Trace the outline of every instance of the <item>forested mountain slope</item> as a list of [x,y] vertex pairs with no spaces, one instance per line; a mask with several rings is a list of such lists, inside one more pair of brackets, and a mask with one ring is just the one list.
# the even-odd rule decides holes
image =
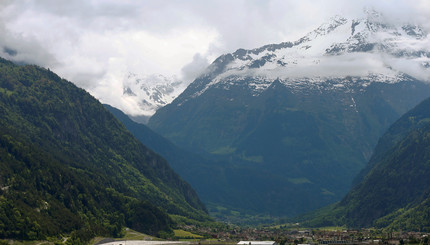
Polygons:
[[165,212],[198,220],[209,220],[204,206],[193,189],[174,172],[165,160],[143,145],[128,132],[125,127],[96,100],[85,91],[62,79],[48,70],[34,66],[17,66],[1,58],[0,63],[0,202],[0,238],[38,239],[74,231],[80,238],[103,234],[119,235],[121,226],[128,226],[154,235],[161,231],[169,231],[172,222]]
[[373,226],[407,230],[430,231],[430,118],[430,99],[427,99],[405,114],[389,128],[387,132],[382,136],[368,165],[358,178],[355,186],[340,203],[322,212],[313,219],[312,225],[338,225],[345,224],[351,227],[368,227]]

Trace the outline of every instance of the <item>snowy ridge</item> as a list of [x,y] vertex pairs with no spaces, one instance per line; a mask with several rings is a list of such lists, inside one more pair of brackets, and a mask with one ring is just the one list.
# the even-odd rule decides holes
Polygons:
[[348,93],[352,93],[365,88],[372,83],[396,83],[400,81],[411,81],[415,79],[403,73],[395,74],[378,74],[370,73],[365,76],[354,76],[338,77],[334,76],[332,77],[328,76],[320,77],[308,77],[278,78],[263,76],[241,76],[233,75],[223,78],[221,82],[219,78],[210,83],[202,90],[192,96],[192,97],[196,97],[204,93],[209,88],[213,87],[228,90],[232,87],[240,85],[242,86],[246,85],[250,90],[253,96],[257,96],[262,92],[272,85],[274,81],[277,81],[285,86],[293,89],[292,91],[318,90],[318,91],[341,90]]
[[129,73],[125,78],[123,82],[123,98],[130,101],[137,106],[142,115],[151,116],[155,113],[157,109],[170,103],[185,89],[186,85],[175,77],[167,77],[157,74],[142,76],[138,76],[137,74]]
[[276,80],[289,87],[299,88],[321,86],[329,80],[326,88],[339,89],[346,87],[352,81],[360,81],[363,88],[372,82],[379,82],[394,83],[403,78],[410,76],[422,81],[430,81],[430,40],[426,32],[420,26],[408,24],[397,26],[387,22],[382,15],[374,11],[366,11],[363,18],[351,19],[337,16],[310,33],[296,41],[267,45],[260,48],[249,50],[240,49],[231,54],[224,55],[214,62],[208,69],[210,75],[206,74],[199,78],[209,80],[199,84],[197,89],[191,97],[199,96],[212,87],[228,89],[232,86],[239,85],[245,81],[255,96],[265,90]]

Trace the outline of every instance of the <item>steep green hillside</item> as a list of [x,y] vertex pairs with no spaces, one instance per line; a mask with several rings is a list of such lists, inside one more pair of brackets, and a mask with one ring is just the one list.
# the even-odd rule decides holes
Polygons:
[[[389,225],[395,225],[390,222],[375,221],[389,214],[389,220],[393,221],[397,219],[402,219],[401,214],[408,212],[418,212],[411,210],[423,203],[428,203],[430,185],[430,99],[427,99],[396,122],[381,139],[369,164],[370,169],[365,170],[367,173],[360,183],[348,194],[339,205],[347,207],[346,221],[350,224],[361,226],[368,226],[374,223],[382,226]],[[430,227],[430,218],[423,225]],[[412,224],[407,228],[420,229]],[[430,208],[427,205],[427,214]],[[388,216],[382,219],[387,220]],[[399,220],[395,222],[402,222]]]
[[[123,123],[126,127],[139,141],[159,154],[168,161],[171,166],[175,171],[195,188],[199,195],[203,200],[208,199],[212,196],[216,196],[218,191],[222,191],[222,188],[219,189],[221,180],[216,178],[220,174],[214,173],[214,171],[218,172],[222,170],[218,169],[217,171],[212,162],[198,155],[182,149],[172,143],[168,140],[153,131],[145,125],[134,122],[126,115],[122,111],[105,104],[105,108],[109,110],[115,117]],[[208,178],[207,173],[211,172],[214,177],[212,178]],[[227,187],[224,184],[223,187]]]
[[362,173],[356,185],[339,204],[335,205],[332,209],[326,210],[324,214],[313,220],[314,224],[326,225],[331,224],[346,224],[353,227],[367,227],[371,226],[384,227],[407,230],[430,230],[430,119],[430,100],[429,98],[407,113],[394,123],[380,140],[370,161],[368,166]]
[[171,170],[167,162],[143,145],[128,132],[122,124],[95,99],[87,93],[49,71],[35,66],[17,66],[2,59],[0,65],[0,184],[1,188],[0,205],[0,238],[38,239],[74,231],[82,237],[89,237],[102,234],[120,235],[120,227],[126,225],[147,233],[156,234],[160,231],[170,231],[171,221],[165,212],[198,220],[208,220],[206,209],[190,186]]
[[[207,203],[210,214],[217,218],[230,222],[237,222],[238,218],[242,222],[248,222],[249,217],[256,214],[241,210],[236,207],[226,207],[222,206],[222,211],[219,210],[219,203],[226,203],[226,200],[234,200],[238,198],[231,194],[233,189],[238,194],[241,190],[230,184],[229,177],[229,173],[233,173],[239,171],[227,162],[218,162],[207,159],[199,155],[180,148],[163,137],[153,131],[145,125],[134,122],[126,115],[121,111],[108,105],[104,105],[108,110],[125,125],[130,132],[141,142],[165,158],[176,172],[183,178],[192,185],[202,200]],[[242,169],[243,171],[246,172],[246,169]]]

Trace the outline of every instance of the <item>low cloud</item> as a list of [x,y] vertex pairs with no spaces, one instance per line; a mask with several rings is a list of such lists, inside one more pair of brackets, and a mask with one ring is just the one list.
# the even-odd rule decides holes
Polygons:
[[5,27],[0,24],[0,37],[2,37],[0,40],[0,57],[10,60],[17,63],[24,64],[36,64],[45,67],[54,67],[58,65],[58,61],[51,52],[46,49],[33,37],[24,37],[21,35],[12,33],[6,30]]
[[287,79],[321,77],[335,77],[358,76],[366,76],[373,73],[381,73],[383,70],[386,74],[389,69],[382,59],[380,55],[375,53],[349,53],[339,56],[317,56],[300,59],[297,64],[291,64],[284,67],[280,66],[273,69],[245,69],[241,71],[233,70],[227,72],[217,79],[240,74],[244,76],[259,76],[273,80],[278,78],[283,79]]
[[[430,25],[428,21],[430,14],[430,3],[426,0],[411,1],[407,0],[392,1],[388,0],[375,1],[313,0],[289,1],[279,0],[257,1],[242,0],[232,1],[227,0],[209,1],[192,0],[188,1],[177,0],[161,1],[157,0],[137,1],[107,0],[108,1],[66,0],[40,0],[36,1],[14,0],[2,0],[0,4],[0,56],[21,63],[30,63],[47,67],[95,95],[103,102],[116,101],[116,93],[111,91],[121,86],[121,74],[129,72],[146,75],[156,73],[169,76],[174,75],[190,83],[205,67],[221,54],[233,52],[240,48],[250,49],[259,47],[265,44],[296,40],[315,28],[334,15],[354,16],[362,12],[366,6],[380,11],[393,21],[422,23],[429,33]],[[402,62],[392,66],[404,66]]]
[[192,62],[186,65],[181,69],[182,73],[182,78],[186,83],[190,83],[191,82],[205,71],[209,64],[209,63],[206,57],[202,56],[200,53],[196,53],[193,57],[193,58]]

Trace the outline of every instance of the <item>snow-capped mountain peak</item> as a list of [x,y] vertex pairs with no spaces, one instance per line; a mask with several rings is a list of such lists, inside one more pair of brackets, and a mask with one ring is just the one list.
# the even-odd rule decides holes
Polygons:
[[128,73],[123,80],[123,99],[130,101],[138,107],[137,111],[140,111],[140,115],[143,115],[149,117],[153,115],[157,109],[171,102],[185,89],[186,85],[174,76],[168,77],[159,74],[143,75],[139,75],[132,73]]
[[341,88],[342,83],[351,81],[345,77],[363,78],[363,86],[367,86],[369,82],[386,82],[393,83],[405,77],[413,77],[419,80],[430,81],[430,40],[428,35],[420,26],[411,24],[396,25],[387,21],[383,15],[375,11],[366,10],[361,18],[350,19],[340,16],[336,16],[301,38],[293,42],[285,42],[278,44],[272,44],[251,50],[239,49],[233,53],[221,56],[208,68],[207,72],[190,85],[194,87],[192,97],[201,95],[209,88],[215,86],[227,89],[246,80],[253,93],[257,95],[271,85],[273,81],[278,80],[287,86],[295,86],[299,83],[314,84],[329,79],[333,81],[337,80],[341,84],[336,88]]

